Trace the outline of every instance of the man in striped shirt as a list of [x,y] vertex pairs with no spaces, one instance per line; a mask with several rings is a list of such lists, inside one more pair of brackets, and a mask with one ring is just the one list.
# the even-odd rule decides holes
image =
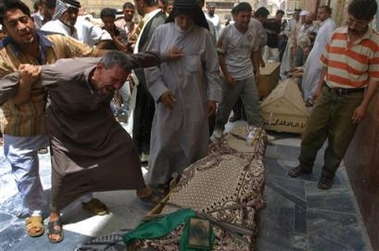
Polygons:
[[[26,226],[29,236],[36,237],[41,235],[45,232],[42,218],[42,210],[46,203],[39,174],[38,149],[48,146],[48,139],[45,126],[45,94],[44,90],[31,84],[35,76],[31,76],[22,78],[17,93],[3,104],[0,103],[3,114],[0,121],[4,142],[4,155],[10,164],[23,202],[24,207],[28,209],[27,215],[31,216],[26,219]],[[47,33],[36,29],[30,14],[30,10],[26,4],[19,0],[5,0],[0,5],[0,23],[8,36],[0,42],[0,78],[17,71],[23,72],[26,70],[20,64],[30,64],[34,65],[51,64],[60,58],[70,58],[82,56],[101,56],[103,52],[94,47],[92,48],[72,38],[58,34]]]
[[348,15],[347,26],[336,29],[331,38],[321,58],[323,67],[319,83],[316,91],[312,98],[317,99],[301,144],[301,152],[299,158],[300,165],[289,170],[288,175],[294,177],[311,173],[317,152],[328,138],[328,145],[325,151],[322,172],[318,185],[319,189],[328,189],[332,186],[334,176],[351,141],[358,125],[365,116],[369,104],[379,86],[379,34],[374,30],[369,28],[369,23],[373,20],[378,7],[375,0],[353,0],[348,7]]

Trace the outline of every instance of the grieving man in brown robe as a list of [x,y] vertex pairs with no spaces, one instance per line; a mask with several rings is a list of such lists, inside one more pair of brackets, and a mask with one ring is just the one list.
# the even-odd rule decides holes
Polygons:
[[18,87],[19,80],[26,77],[35,79],[33,86],[42,85],[48,92],[46,112],[48,132],[52,151],[52,201],[50,219],[48,225],[48,237],[50,242],[59,242],[63,240],[63,234],[62,223],[60,219],[60,210],[81,196],[89,192],[128,189],[136,189],[137,197],[144,201],[158,202],[160,200],[145,183],[142,175],[139,157],[130,136],[115,119],[111,113],[109,104],[113,96],[114,91],[119,89],[125,81],[131,69],[138,67],[149,67],[169,58],[174,59],[181,56],[181,52],[177,50],[172,50],[168,55],[160,55],[151,52],[129,55],[116,51],[107,52],[102,58],[86,58],[62,59],[51,65],[38,66],[30,65],[21,65],[18,72],[7,75],[0,82],[0,104],[15,93]]

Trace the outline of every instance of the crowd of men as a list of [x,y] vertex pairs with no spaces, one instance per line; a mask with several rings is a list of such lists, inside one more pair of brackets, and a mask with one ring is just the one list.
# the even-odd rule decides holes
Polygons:
[[[60,210],[79,198],[85,209],[99,215],[108,214],[109,208],[93,196],[91,192],[135,188],[137,197],[144,203],[155,204],[168,192],[169,183],[175,174],[181,174],[186,167],[207,155],[209,140],[218,141],[222,139],[225,125],[235,104],[241,103],[240,108],[233,109],[235,117],[242,106],[249,126],[265,128],[257,91],[260,75],[260,67],[271,61],[281,61],[281,77],[286,78],[296,69],[301,69],[302,82],[300,86],[304,95],[304,101],[313,108],[309,123],[302,140],[299,166],[289,170],[288,176],[295,177],[311,172],[316,153],[328,138],[324,164],[318,187],[326,190],[332,186],[334,176],[359,123],[363,118],[379,84],[379,34],[368,26],[376,14],[377,6],[376,0],[354,0],[349,4],[347,25],[335,30],[335,25],[331,18],[331,9],[327,6],[318,7],[316,22],[314,12],[295,10],[292,19],[283,27],[283,10],[278,10],[274,18],[268,20],[269,12],[264,6],[254,11],[249,3],[241,2],[231,9],[233,21],[223,28],[213,3],[207,3],[207,13],[203,12],[204,1],[200,0],[142,0],[126,3],[122,6],[124,17],[117,20],[115,10],[105,7],[100,14],[103,25],[95,25],[80,15],[81,3],[76,0],[39,0],[34,13],[20,0],[4,0],[0,5],[0,23],[6,35],[0,42],[0,115],[5,157],[11,165],[24,205],[28,210],[25,227],[31,237],[41,236],[45,231],[41,213],[46,203],[39,175],[38,150],[50,146],[52,163],[52,195],[47,233],[50,242],[57,243],[64,239]],[[132,135],[128,134],[116,119],[120,113],[127,113]],[[149,168],[146,177],[142,176],[141,165],[147,161]],[[135,23],[137,12],[140,17]]]

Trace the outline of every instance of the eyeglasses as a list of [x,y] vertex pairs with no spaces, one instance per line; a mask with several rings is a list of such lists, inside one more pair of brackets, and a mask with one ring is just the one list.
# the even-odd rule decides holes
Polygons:
[[29,16],[25,16],[27,15],[23,16],[22,16],[17,19],[9,20],[11,21],[6,22],[7,26],[11,27],[9,28],[13,28],[17,27],[18,23],[20,22],[24,24],[27,24],[29,20]]
[[370,21],[362,20],[358,20],[354,18],[350,17],[347,20],[347,24],[350,25],[354,25],[358,27],[365,27],[369,22]]

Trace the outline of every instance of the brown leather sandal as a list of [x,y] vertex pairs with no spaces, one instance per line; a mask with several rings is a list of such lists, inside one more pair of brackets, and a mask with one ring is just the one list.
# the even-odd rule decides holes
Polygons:
[[[57,243],[61,242],[64,238],[62,223],[60,219],[57,220],[48,222],[48,229],[47,234],[49,242],[53,243]],[[58,239],[54,239],[50,238],[52,234],[57,235],[60,237]],[[57,228],[58,226],[58,230]]]

